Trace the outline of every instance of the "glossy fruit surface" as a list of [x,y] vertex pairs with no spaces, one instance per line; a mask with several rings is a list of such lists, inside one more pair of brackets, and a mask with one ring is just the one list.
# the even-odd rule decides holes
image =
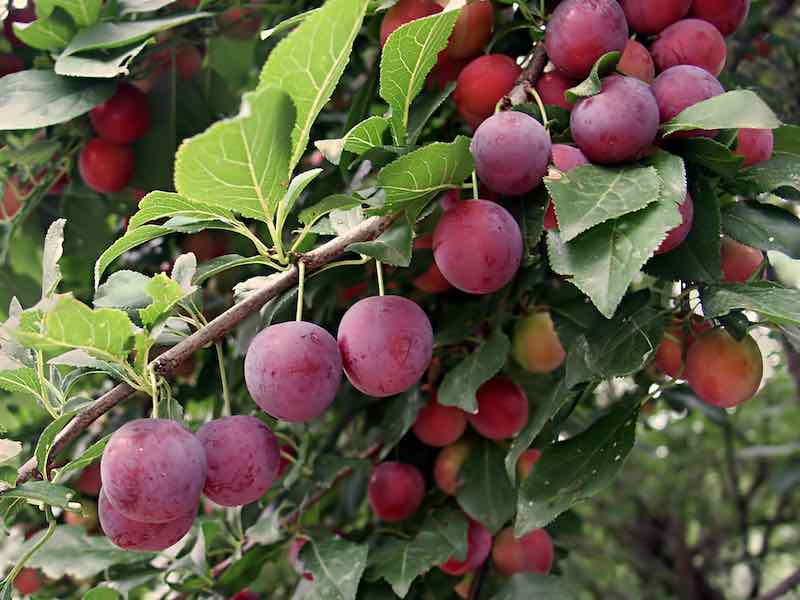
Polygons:
[[510,57],[500,54],[489,54],[477,58],[470,62],[459,74],[453,98],[459,113],[469,126],[475,129],[486,119],[494,113],[497,104],[513,87],[521,72],[520,68]]
[[693,0],[621,0],[621,4],[631,29],[638,33],[648,35],[656,34],[686,16]]
[[743,167],[749,167],[769,160],[772,156],[774,148],[774,136],[772,130],[766,129],[750,129],[744,128],[739,130],[737,143],[734,153],[744,157]]
[[[700,102],[724,93],[724,89],[718,80],[710,73],[699,67],[688,65],[679,65],[667,69],[654,80],[651,90],[656,99],[661,123],[665,123],[686,109]],[[705,131],[696,130],[676,133],[670,137],[694,137],[699,136],[712,137],[716,136],[716,131]]]
[[472,58],[480,53],[490,40],[494,24],[494,10],[491,0],[474,0],[462,8],[451,35],[446,51],[451,58],[460,60]]
[[88,187],[100,193],[112,193],[119,192],[127,186],[133,176],[134,170],[134,158],[133,151],[127,146],[118,145],[101,138],[93,138],[86,143],[80,153],[78,163],[80,175]]
[[477,391],[478,413],[468,415],[468,419],[473,428],[485,438],[496,440],[507,439],[515,436],[528,422],[529,404],[524,392],[518,385],[511,380],[504,377],[495,377],[482,385]]
[[145,523],[132,520],[119,512],[109,500],[105,493],[101,492],[98,509],[100,522],[104,533],[113,544],[122,549],[155,552],[166,549],[180,541],[191,529],[194,519],[194,512],[164,523]]
[[679,65],[692,65],[702,68],[716,76],[721,73],[725,65],[727,57],[727,48],[724,38],[714,26],[705,21],[697,19],[683,19],[663,30],[651,48],[652,57],[658,70],[663,71],[671,67]]
[[121,83],[115,93],[110,99],[90,110],[90,119],[94,129],[100,137],[117,144],[128,144],[142,137],[147,131],[150,125],[150,111],[146,96],[137,88],[127,83]]
[[750,6],[750,0],[693,0],[690,15],[696,18],[703,19],[715,25],[725,37],[734,33],[744,23],[747,18]]
[[418,439],[429,446],[440,447],[447,446],[455,442],[463,435],[467,425],[467,416],[465,412],[457,407],[451,406],[446,406],[439,404],[435,396],[421,409],[413,426],[414,433]]
[[526,370],[533,373],[549,373],[560,367],[565,359],[566,353],[556,332],[549,312],[538,312],[521,319],[516,324],[513,337],[512,354],[516,361]]
[[519,538],[515,538],[513,528],[507,528],[500,532],[495,539],[492,555],[495,566],[500,573],[505,576],[511,576],[517,573],[533,573],[548,574],[552,567],[554,559],[554,549],[552,541],[546,530],[542,529],[535,529],[529,533]]
[[416,512],[423,500],[425,493],[425,484],[423,476],[416,467],[405,463],[395,462],[384,462],[375,467],[368,485],[368,497],[370,506],[377,517],[383,521],[390,522],[402,521]]
[[729,283],[746,283],[756,275],[764,261],[764,255],[761,250],[742,244],[730,238],[724,237],[721,244],[721,260],[723,280]]

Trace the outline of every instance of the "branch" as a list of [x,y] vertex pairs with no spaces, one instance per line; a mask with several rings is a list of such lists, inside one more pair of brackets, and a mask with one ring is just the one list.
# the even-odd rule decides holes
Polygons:
[[505,111],[514,106],[529,101],[531,95],[530,91],[542,73],[548,61],[546,50],[543,43],[541,41],[534,49],[527,67],[522,72],[518,78],[514,87],[501,101],[501,106]]
[[799,569],[774,588],[757,599],[760,600],[776,600],[782,597],[800,585],[800,569]]
[[[162,354],[151,363],[157,373],[168,376],[183,362],[200,349],[220,339],[242,321],[259,310],[266,302],[295,285],[298,280],[298,268],[293,264],[288,270],[271,276],[269,283],[242,302],[235,305],[187,338]],[[353,243],[373,240],[386,230],[393,221],[393,216],[371,217],[348,232],[303,255],[300,259],[305,263],[307,274],[329,263],[347,251],[347,247]],[[123,383],[116,386],[78,414],[58,435],[49,456],[55,457],[92,422],[132,395],[135,390],[127,384]],[[17,485],[38,476],[36,460],[33,456],[18,471]]]

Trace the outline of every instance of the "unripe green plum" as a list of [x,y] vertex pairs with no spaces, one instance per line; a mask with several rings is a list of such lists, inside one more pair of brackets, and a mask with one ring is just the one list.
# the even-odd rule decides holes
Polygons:
[[529,372],[538,373],[549,373],[560,367],[564,362],[566,355],[565,351],[556,332],[549,312],[538,312],[518,321],[514,331],[512,354],[519,364]]
[[763,376],[763,358],[760,350],[754,339],[748,335],[739,342],[723,329],[716,329],[701,335],[687,351],[685,377],[690,386],[700,399],[709,404],[722,408],[730,408],[743,403],[753,397],[758,390]]
[[721,246],[721,263],[724,282],[733,283],[744,283],[750,280],[759,270],[764,260],[764,255],[762,251],[742,244],[730,238],[723,238]]
[[461,470],[470,453],[471,447],[466,441],[460,441],[441,450],[435,462],[434,469],[434,478],[437,485],[444,493],[451,496],[455,496],[459,487],[462,483],[459,478]]
[[551,570],[554,558],[554,550],[552,540],[545,529],[536,529],[520,538],[515,538],[513,528],[507,528],[500,532],[495,539],[492,554],[493,561],[498,571],[505,576],[509,576],[519,573],[533,573],[548,574]]

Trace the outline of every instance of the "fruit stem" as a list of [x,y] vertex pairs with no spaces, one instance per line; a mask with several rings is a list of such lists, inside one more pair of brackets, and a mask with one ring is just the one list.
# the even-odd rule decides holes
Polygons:
[[476,172],[474,169],[471,176],[472,180],[472,184],[473,198],[475,199],[479,199],[478,185]]
[[302,321],[303,304],[305,279],[305,264],[301,259],[298,263],[298,268],[299,272],[298,277],[298,295],[296,311],[296,321]]
[[231,405],[230,394],[222,344],[218,340],[215,344],[223,396],[223,407],[222,416],[231,416]]
[[534,87],[530,86],[527,90],[535,99],[541,113],[543,122],[544,129],[549,129],[549,122],[545,106],[540,96]]
[[384,297],[385,292],[383,276],[382,263],[376,259],[376,268],[378,283],[379,295]]
[[4,581],[8,586],[12,585],[19,572],[23,569],[25,565],[51,537],[55,531],[56,523],[49,506],[45,506],[44,510],[47,518],[48,526],[46,532],[42,537],[20,560]]

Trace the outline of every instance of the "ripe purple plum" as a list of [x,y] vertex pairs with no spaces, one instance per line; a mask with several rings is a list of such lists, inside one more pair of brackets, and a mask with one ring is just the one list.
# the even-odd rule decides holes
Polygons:
[[539,450],[534,448],[526,451],[519,457],[517,465],[517,475],[520,480],[525,480],[530,474],[535,464],[541,457],[542,452]]
[[[679,65],[667,69],[656,78],[651,88],[657,102],[661,124],[672,119],[684,110],[698,103],[724,93],[724,89],[719,81],[710,73],[702,68],[691,65]],[[671,137],[712,137],[716,136],[716,131],[693,130],[675,133]]]
[[744,128],[739,130],[737,145],[734,153],[744,157],[743,167],[749,167],[771,159],[774,147],[774,136],[772,130],[768,129],[754,129]]
[[715,25],[724,36],[728,36],[734,33],[746,20],[750,6],[750,0],[694,0],[691,7],[690,16],[705,20]]
[[577,145],[591,162],[602,164],[616,164],[640,158],[656,139],[659,125],[659,112],[656,100],[648,85],[632,77],[613,75],[602,80],[602,91],[597,95],[582,99],[576,105],[572,112],[570,121],[572,134]]
[[420,379],[428,367],[432,358],[433,334],[430,322],[423,310],[414,302],[399,296],[373,296],[359,301],[347,311],[340,322],[337,336],[345,373],[353,386],[363,393],[375,397],[384,397],[400,393],[408,389]]
[[496,105],[513,87],[521,72],[521,68],[508,56],[501,54],[489,54],[474,59],[461,71],[458,77],[453,97],[458,112],[468,125],[474,129],[495,112]]
[[698,19],[683,19],[663,30],[651,47],[651,51],[655,64],[659,71],[664,71],[671,67],[679,65],[693,65],[704,69],[717,77],[725,66],[727,55],[727,48],[724,38],[716,28],[708,22]]
[[387,522],[395,522],[404,520],[414,514],[420,506],[425,494],[425,482],[423,476],[417,468],[409,464],[398,462],[385,462],[376,466],[368,483],[368,500],[373,511],[380,520]]
[[566,91],[576,86],[579,82],[568,77],[559,71],[555,70],[544,74],[536,81],[535,88],[544,104],[558,106],[568,111],[572,110],[574,103],[568,101],[565,96]]
[[521,262],[523,246],[521,233],[518,224],[506,209],[493,202],[477,199],[464,201],[444,214],[435,228],[433,250],[435,262],[444,276],[455,287],[470,294],[487,294],[497,291],[512,280]]
[[645,46],[635,40],[629,40],[625,48],[617,65],[617,71],[628,76],[634,77],[650,85],[655,77],[655,65],[651,54]]
[[692,229],[694,213],[694,206],[692,196],[687,192],[685,199],[679,206],[679,210],[682,220],[680,224],[668,232],[667,236],[656,250],[654,254],[661,254],[669,252],[673,250],[683,243]]
[[558,69],[573,79],[582,80],[587,77],[596,61],[604,54],[615,51],[623,51],[627,43],[629,31],[624,12],[616,0],[565,0],[557,6],[547,26],[545,45],[549,58]]
[[432,15],[441,12],[444,8],[432,0],[401,0],[387,11],[382,20],[380,30],[380,40],[381,46],[384,46],[390,35],[398,28],[412,21]]
[[554,371],[562,365],[566,357],[565,351],[556,332],[549,312],[541,311],[519,320],[515,327],[513,338],[512,354],[518,363],[526,370],[533,373],[548,373]]
[[524,392],[518,385],[511,380],[504,377],[495,377],[482,385],[477,392],[478,412],[467,417],[473,428],[485,438],[496,440],[508,439],[515,436],[528,422],[529,410],[529,404]]
[[[552,157],[552,164],[558,169],[563,172],[568,172],[576,167],[591,164],[581,150],[572,146],[564,144],[554,144],[551,151]],[[558,224],[554,203],[551,199],[548,203],[544,220],[544,226],[546,230],[558,229]]]
[[433,396],[426,406],[421,409],[413,426],[413,431],[418,439],[429,446],[442,447],[455,443],[463,434],[467,425],[467,414],[458,407],[442,405],[438,403],[435,393]]
[[477,129],[471,143],[471,150],[475,160],[475,166],[478,177],[493,191],[506,195],[523,195],[539,185],[547,171],[551,150],[551,142],[549,133],[536,119],[522,112],[509,111],[497,113],[485,120]]
[[494,10],[490,0],[473,0],[462,8],[451,35],[446,51],[449,57],[456,59],[467,59],[478,55],[486,45],[491,37],[494,24]]
[[84,468],[73,486],[78,491],[83,494],[96,497],[99,496],[102,484],[100,462],[95,462]]
[[293,321],[270,326],[258,334],[251,343],[245,359],[245,382],[250,394],[261,409],[277,419],[294,422],[305,422],[321,416],[334,400],[341,380],[342,362],[336,342],[330,333],[315,324],[301,321]]
[[730,238],[725,237],[722,241],[721,246],[721,262],[723,277],[723,281],[730,283],[746,283],[754,277],[759,270],[764,260],[764,255],[761,250],[742,244]]
[[446,573],[453,576],[461,576],[480,567],[486,560],[491,552],[492,542],[492,537],[490,532],[481,524],[476,521],[470,519],[467,539],[468,543],[467,556],[465,560],[460,561],[453,557],[439,567]]
[[259,418],[249,416],[232,416],[209,421],[198,431],[197,436],[206,451],[208,470],[203,493],[215,503],[224,506],[241,506],[258,500],[270,487],[277,477],[280,460],[280,452],[277,438]]
[[196,512],[207,473],[205,450],[194,434],[175,421],[162,419],[139,419],[127,423],[114,432],[104,450],[101,462],[102,489],[116,510],[129,519],[146,523],[163,523],[185,517]]
[[463,440],[450,445],[441,450],[438,455],[434,465],[434,480],[441,491],[450,496],[455,496],[461,484],[460,476],[460,472],[470,453],[470,445]]
[[195,516],[193,512],[164,523],[151,523],[141,522],[130,519],[118,511],[106,495],[105,491],[101,491],[98,508],[100,523],[104,533],[112,543],[122,549],[155,552],[168,548],[180,541],[190,530]]
[[495,539],[492,555],[493,561],[499,572],[505,576],[511,576],[518,573],[532,573],[549,574],[554,560],[554,547],[549,534],[543,529],[536,529],[519,538],[515,538],[513,528],[507,528],[500,532]]
[[709,404],[722,408],[730,408],[745,402],[754,396],[760,385],[763,374],[763,358],[758,345],[752,337],[747,335],[739,342],[723,329],[715,329],[700,336],[688,350],[686,360],[685,378],[698,397]]
[[621,4],[631,29],[637,33],[647,35],[651,35],[659,33],[664,29],[686,16],[693,0],[660,0],[656,1],[650,0],[621,0]]

